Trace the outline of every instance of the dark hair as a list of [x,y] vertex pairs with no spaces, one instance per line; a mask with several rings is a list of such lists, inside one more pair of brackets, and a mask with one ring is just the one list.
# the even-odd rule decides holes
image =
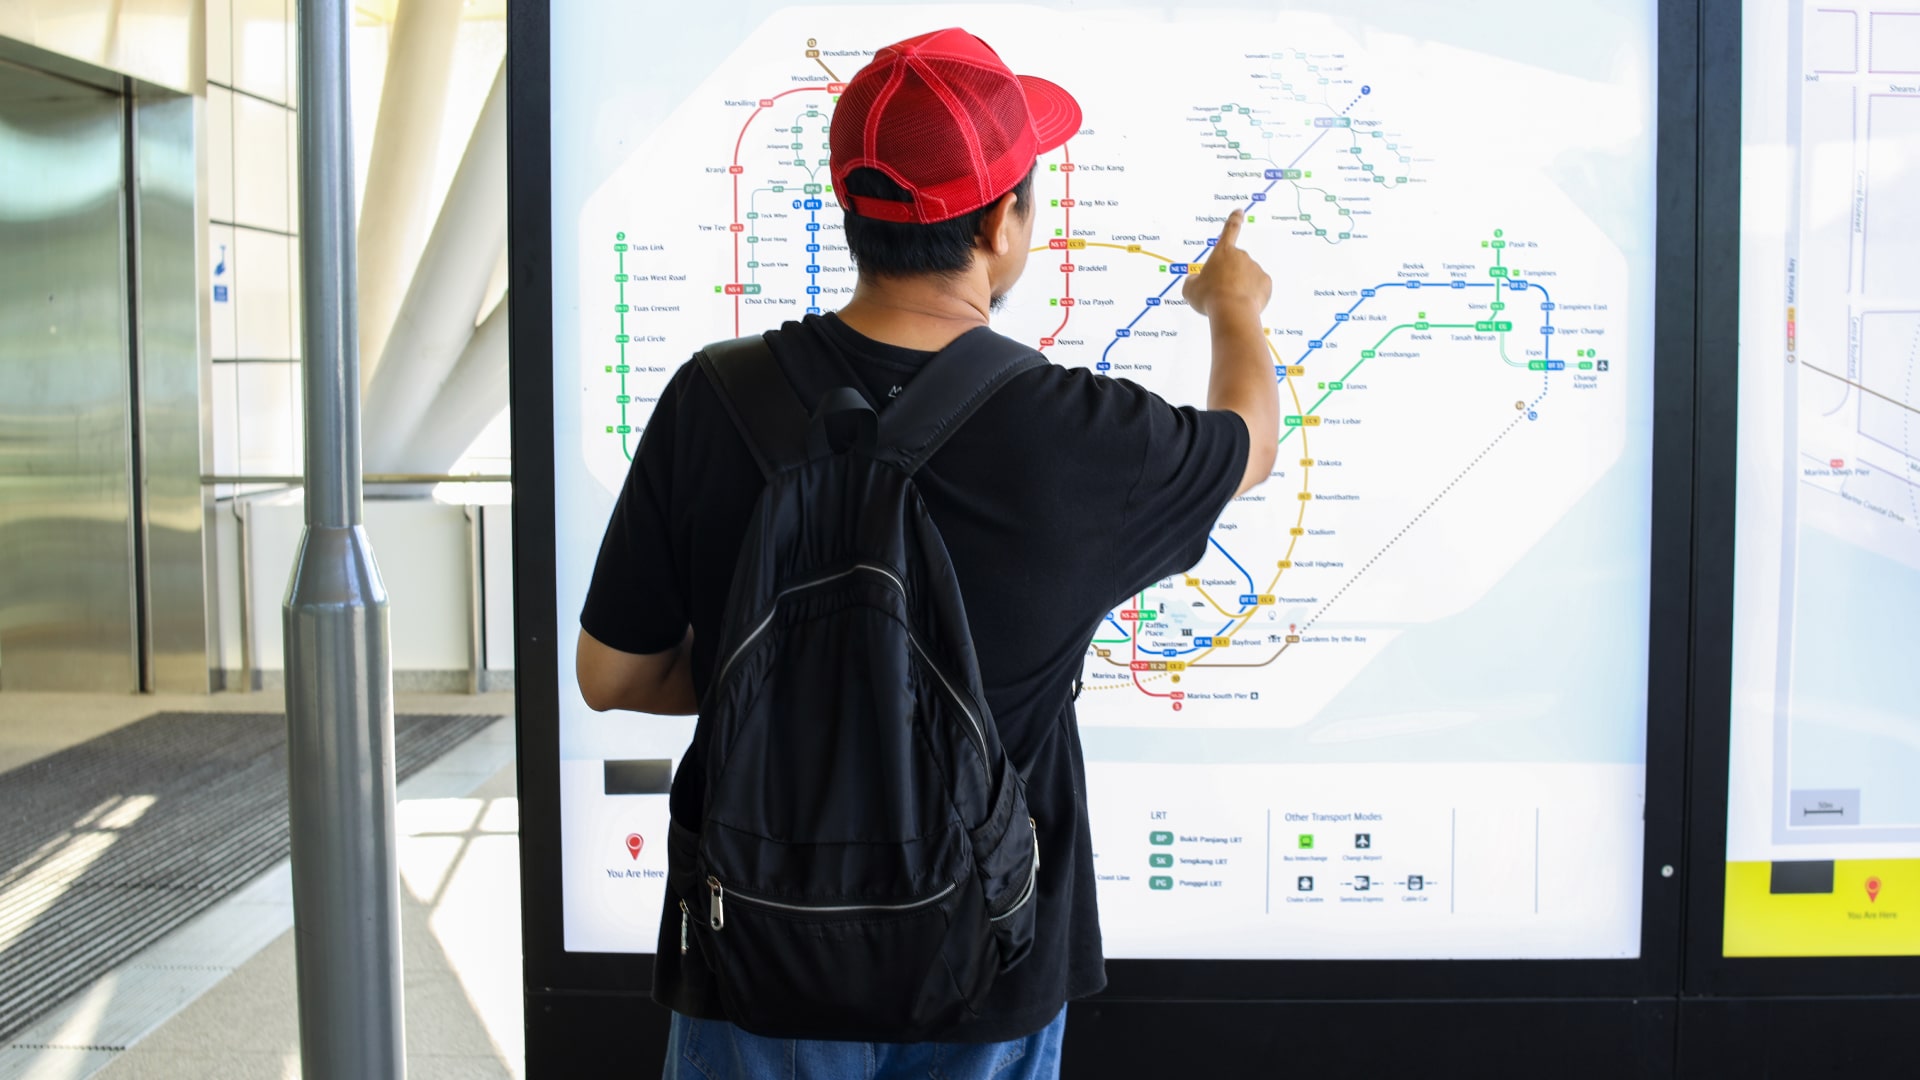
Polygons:
[[[970,264],[983,220],[999,198],[995,202],[960,217],[932,224],[891,222],[862,216],[849,211],[845,215],[846,242],[860,273],[882,277],[903,277],[932,274],[950,276],[964,272]],[[852,169],[843,182],[846,192],[857,197],[910,203],[911,195],[883,172],[869,168]],[[1011,190],[1017,199],[1015,210],[1023,219],[1030,215],[1034,173],[1033,169]]]

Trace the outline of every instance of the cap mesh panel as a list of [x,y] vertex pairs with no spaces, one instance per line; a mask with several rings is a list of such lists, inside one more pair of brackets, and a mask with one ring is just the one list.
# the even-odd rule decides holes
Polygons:
[[[972,210],[1019,181],[1032,159],[1012,160],[1012,152],[1032,131],[1025,90],[1016,78],[964,62],[923,54],[919,59],[940,78],[961,112],[959,117],[916,69],[908,66],[898,88],[885,103],[875,131],[874,157],[909,187],[921,191],[955,185],[940,192],[950,216]],[[830,140],[836,166],[863,156],[862,135],[870,112],[889,79],[888,73],[872,72],[876,77],[854,79],[836,107]],[[981,161],[976,165],[959,124],[969,122],[976,133]]]

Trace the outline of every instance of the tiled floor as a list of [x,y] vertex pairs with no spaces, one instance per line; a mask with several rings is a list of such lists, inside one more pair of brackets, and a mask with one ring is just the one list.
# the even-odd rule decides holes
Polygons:
[[[522,1077],[517,832],[511,720],[494,725],[401,785],[398,817],[408,1074],[412,1080]],[[163,1080],[285,1080],[300,1077],[290,876],[284,863],[56,1009],[0,1053],[0,1080]],[[11,767],[166,708],[277,711],[279,694],[109,699],[68,695],[0,695],[0,768]],[[407,695],[398,700],[398,712],[511,712],[511,695]]]

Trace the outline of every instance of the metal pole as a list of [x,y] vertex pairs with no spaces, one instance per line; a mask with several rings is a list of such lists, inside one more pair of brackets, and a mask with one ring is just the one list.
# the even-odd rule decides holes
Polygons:
[[485,601],[484,596],[483,505],[468,505],[462,508],[466,526],[469,581],[468,660],[468,694],[482,693],[485,667],[484,632]]
[[387,596],[362,525],[361,448],[355,283],[354,189],[348,102],[348,0],[299,0],[299,100],[305,417],[306,529],[283,609],[286,649],[291,829],[302,1072],[310,1080],[399,1080],[405,1074],[397,866],[395,858],[393,713]]
[[251,551],[250,499],[237,496],[234,500],[234,515],[236,519],[239,623],[241,642],[241,691],[251,693],[261,689],[256,674],[257,645],[256,641]]

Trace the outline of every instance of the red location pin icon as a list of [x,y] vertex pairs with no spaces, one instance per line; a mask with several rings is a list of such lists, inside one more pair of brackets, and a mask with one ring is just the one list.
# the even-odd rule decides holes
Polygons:
[[640,834],[634,833],[627,836],[625,842],[626,847],[633,859],[637,859],[644,845],[644,839]]
[[1865,886],[1870,902],[1877,902],[1877,897],[1881,890],[1882,886],[1882,882],[1880,878],[1876,876],[1871,876],[1866,879]]

